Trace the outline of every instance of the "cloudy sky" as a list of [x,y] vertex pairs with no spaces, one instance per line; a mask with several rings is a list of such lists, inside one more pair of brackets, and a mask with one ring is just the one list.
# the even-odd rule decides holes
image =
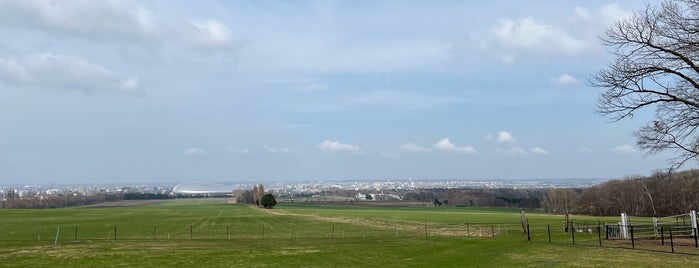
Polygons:
[[598,40],[606,25],[644,6],[641,1],[209,1],[65,1],[19,0],[0,2],[0,179],[4,183],[70,183],[271,180],[424,178],[445,179],[615,178],[636,174],[645,174],[666,167],[668,155],[647,155],[636,148],[632,132],[654,113],[637,114],[633,119],[614,123],[594,112],[598,90],[586,85],[588,77],[611,59]]

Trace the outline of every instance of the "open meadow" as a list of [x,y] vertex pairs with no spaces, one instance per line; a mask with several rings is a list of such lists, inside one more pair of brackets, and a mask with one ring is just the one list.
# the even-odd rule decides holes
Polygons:
[[143,266],[268,267],[498,267],[647,267],[690,265],[699,265],[699,249],[688,245],[677,249],[673,255],[668,247],[655,240],[637,244],[608,240],[596,231],[597,223],[616,223],[616,218],[576,216],[571,217],[586,231],[575,234],[575,246],[572,234],[563,231],[563,216],[527,211],[530,228],[530,237],[522,231],[519,210],[495,208],[372,206],[283,204],[272,210],[225,204],[222,199],[175,200],[157,203],[118,204],[105,206],[23,210],[17,209],[0,210],[0,267],[48,267]]

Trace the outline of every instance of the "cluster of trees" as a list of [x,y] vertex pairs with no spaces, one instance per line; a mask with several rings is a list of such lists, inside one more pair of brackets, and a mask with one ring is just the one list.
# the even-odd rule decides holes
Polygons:
[[538,189],[446,189],[438,188],[436,189],[420,189],[409,192],[403,194],[403,199],[416,201],[431,202],[437,206],[441,203],[446,203],[459,206],[496,207],[531,208],[539,208],[546,191]]
[[264,187],[263,183],[255,186],[254,185],[252,190],[237,190],[232,193],[236,199],[236,203],[245,204],[253,204],[259,207],[263,207],[267,209],[271,209],[278,204],[274,196],[270,193],[265,193]]
[[580,194],[580,212],[596,215],[618,215],[622,212],[632,215],[641,216],[667,216],[685,213],[699,208],[699,171],[695,170],[676,173],[659,172],[646,178],[638,177],[612,181],[587,189]]
[[545,195],[542,202],[542,206],[544,210],[550,213],[557,214],[568,214],[573,211],[577,209],[578,200],[580,195],[581,189],[561,188],[555,188],[549,190]]
[[123,196],[118,194],[102,194],[90,196],[78,195],[53,195],[39,196],[31,198],[15,198],[12,194],[8,194],[5,201],[0,202],[0,208],[7,209],[18,209],[41,208],[56,208],[88,205],[111,201],[119,201],[123,199]]
[[623,212],[635,216],[668,216],[686,213],[692,210],[699,209],[699,170],[693,170],[675,173],[658,172],[648,177],[631,177],[620,180],[612,180],[587,189],[550,189],[545,195],[542,207],[548,212],[557,214],[578,213],[596,215],[618,215]]
[[434,199],[433,203],[435,207],[441,207],[442,205],[447,206],[448,204],[448,200],[445,200],[441,201],[438,199]]
[[175,196],[167,194],[155,193],[127,193],[123,194],[123,200],[147,200],[166,199],[171,199],[175,198]]

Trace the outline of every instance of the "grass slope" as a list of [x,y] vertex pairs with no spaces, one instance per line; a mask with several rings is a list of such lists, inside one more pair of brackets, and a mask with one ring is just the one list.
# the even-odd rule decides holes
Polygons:
[[[699,256],[630,250],[628,245],[606,243],[607,247],[596,247],[597,235],[578,234],[577,245],[570,244],[570,234],[558,231],[563,217],[528,212],[531,223],[539,227],[529,243],[516,225],[506,233],[499,231],[496,237],[476,237],[446,232],[440,234],[438,227],[447,225],[464,228],[467,221],[470,228],[485,228],[495,223],[517,223],[520,214],[517,210],[464,208],[383,208],[336,206],[284,206],[272,212],[238,205],[225,205],[215,200],[178,200],[161,204],[136,207],[54,209],[50,210],[0,210],[0,267],[68,267],[121,266],[158,267],[167,266],[246,267],[372,267],[380,266],[403,267],[644,267],[699,264]],[[580,221],[613,221],[613,218],[575,217]],[[549,243],[542,227],[551,224],[553,243]],[[432,229],[426,238],[421,228],[426,223]],[[57,245],[53,243],[59,225],[61,232]],[[117,240],[112,239],[115,224],[117,228]],[[413,230],[396,226],[417,226]],[[691,249],[692,253],[699,254],[699,250]],[[79,237],[75,241],[76,226]]]

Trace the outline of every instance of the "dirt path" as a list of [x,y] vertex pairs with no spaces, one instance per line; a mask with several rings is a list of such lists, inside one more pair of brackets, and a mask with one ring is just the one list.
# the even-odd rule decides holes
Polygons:
[[281,209],[263,209],[264,212],[273,215],[279,215],[301,217],[327,222],[349,224],[358,226],[369,227],[388,230],[394,230],[412,232],[421,235],[425,234],[425,228],[427,228],[428,235],[451,236],[486,236],[497,235],[501,231],[492,229],[489,227],[485,230],[476,226],[471,230],[462,225],[454,224],[446,224],[430,223],[407,221],[383,220],[378,220],[362,218],[334,217],[309,214],[300,214],[294,213]]
[[104,208],[127,207],[132,207],[152,205],[159,204],[166,202],[172,201],[172,199],[161,199],[157,200],[127,200],[110,202],[106,202],[95,204],[83,206],[81,207],[85,208]]

